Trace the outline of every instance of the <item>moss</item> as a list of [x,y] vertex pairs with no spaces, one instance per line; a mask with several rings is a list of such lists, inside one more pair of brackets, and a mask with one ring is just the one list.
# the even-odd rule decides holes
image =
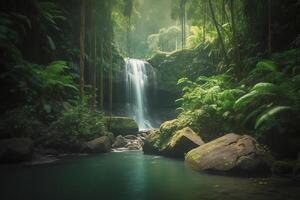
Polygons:
[[130,134],[137,134],[139,129],[137,124],[133,119],[126,117],[115,117],[109,118],[111,117],[105,117],[106,124],[108,128],[109,131],[115,134],[125,135]]

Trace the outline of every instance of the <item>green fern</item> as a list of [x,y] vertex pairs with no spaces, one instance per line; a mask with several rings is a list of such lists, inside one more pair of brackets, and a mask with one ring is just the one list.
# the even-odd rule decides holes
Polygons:
[[254,102],[256,102],[258,103],[260,99],[265,99],[269,97],[277,95],[276,94],[276,90],[278,90],[278,86],[274,84],[270,83],[259,83],[255,85],[254,85],[250,92],[241,97],[235,102],[235,107],[234,105],[235,110],[240,110],[244,109],[248,105]]
[[279,113],[292,110],[292,107],[288,106],[278,106],[274,107],[270,109],[264,113],[258,118],[257,119],[255,125],[255,129],[256,129],[262,125],[264,123],[265,123],[271,119],[272,119]]
[[253,70],[256,72],[266,71],[273,72],[277,72],[277,65],[275,64],[276,63],[270,60],[264,60],[259,62],[258,62],[255,69]]
[[254,86],[251,91],[264,92],[274,92],[276,89],[277,87],[278,86],[272,83],[268,83],[260,82],[262,83],[258,83],[255,85]]
[[65,75],[63,74],[64,70],[68,68],[65,61],[56,61],[51,63],[50,63],[43,72],[43,75],[45,83],[45,88],[49,88],[49,89],[57,87],[63,87],[73,89],[77,91],[78,89],[74,84],[72,77],[68,75]]

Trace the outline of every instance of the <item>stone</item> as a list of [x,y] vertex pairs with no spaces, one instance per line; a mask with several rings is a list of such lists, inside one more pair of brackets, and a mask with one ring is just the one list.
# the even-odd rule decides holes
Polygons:
[[116,135],[122,135],[124,136],[130,134],[137,134],[139,130],[138,125],[133,119],[126,117],[115,117],[109,118],[111,117],[106,117],[106,123],[108,128],[110,132],[114,133]]
[[106,130],[103,134],[103,136],[108,136],[110,140],[111,144],[114,143],[115,139],[115,137],[113,133],[111,132],[107,132]]
[[125,139],[134,140],[138,139],[137,138],[136,136],[132,135],[128,135],[124,136]]
[[122,136],[120,135],[116,137],[115,140],[115,141],[112,146],[114,148],[120,148],[125,147],[126,143],[125,138]]
[[[160,131],[154,131],[147,136],[145,140],[143,149],[144,153],[149,154],[155,154],[179,158],[184,158],[185,154],[192,149],[204,144],[204,143],[200,136],[195,133],[190,127],[186,127],[173,133],[174,132],[167,132],[162,133],[161,131],[165,131],[166,129],[170,131],[170,127],[174,121],[170,121],[163,124],[161,127]],[[165,135],[168,134],[168,137]]]
[[111,145],[110,140],[108,136],[102,136],[86,143],[88,153],[105,153],[110,151]]
[[31,159],[33,155],[33,142],[31,139],[27,138],[10,138],[12,139],[8,139],[0,140],[0,162],[16,162],[27,161]]
[[191,128],[187,127],[176,132],[171,139],[164,150],[164,154],[168,155],[168,156],[180,158],[184,158],[185,154],[189,151],[204,144],[204,143],[200,136],[195,133]]
[[249,175],[254,174],[258,175],[267,174],[270,170],[272,159],[272,157],[269,152],[262,147],[255,139],[247,135],[243,135],[243,136],[231,133],[203,145],[188,152],[185,158],[185,163],[195,170],[200,171],[223,173],[225,172],[245,175],[245,174]]
[[272,167],[271,171],[272,169],[272,174],[275,175],[280,175],[278,176],[283,175],[292,174],[293,172],[294,165],[290,162],[284,161],[277,161],[273,163]]
[[144,142],[143,151],[146,154],[159,154],[159,150],[160,136],[160,132],[158,130],[154,130],[148,134]]

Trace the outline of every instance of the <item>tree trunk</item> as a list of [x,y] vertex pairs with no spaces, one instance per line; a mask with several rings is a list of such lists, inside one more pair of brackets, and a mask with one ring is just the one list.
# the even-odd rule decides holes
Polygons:
[[186,48],[185,47],[185,22],[186,24],[185,17],[185,1],[187,0],[181,0],[180,6],[181,14],[181,23],[182,39],[182,49]]
[[239,77],[240,58],[239,54],[239,50],[237,36],[236,31],[235,14],[235,0],[230,0],[231,18],[232,36],[232,40],[234,49],[234,58],[235,64],[234,68],[235,74]]
[[112,96],[113,90],[113,82],[112,67],[112,48],[110,43],[109,45],[109,108],[110,116],[112,116],[112,106],[113,94]]
[[109,111],[110,117],[109,128],[111,125],[112,112],[113,102],[113,71],[112,73],[113,69],[112,52],[112,36],[113,32],[112,23],[111,13],[112,5],[111,6],[112,2],[110,0],[109,3],[109,10],[108,8],[109,16],[109,21],[111,22],[109,26],[108,44],[109,68]]
[[225,24],[226,19],[226,15],[225,17],[226,13],[226,7],[225,0],[222,0],[222,24]]
[[130,36],[131,32],[131,16],[128,16],[127,23],[127,54],[129,58],[131,55],[131,40]]
[[272,52],[272,0],[268,0],[268,50],[269,56]]
[[207,14],[206,9],[207,11],[207,4],[206,0],[203,0],[203,42],[207,41],[206,40],[206,28]]
[[104,51],[103,47],[104,49],[103,44],[103,39],[101,42],[101,58],[99,70],[100,72],[100,84],[99,88],[100,87],[99,95],[100,99],[99,97],[100,110],[103,111],[104,97],[104,87],[103,72],[104,74],[103,63],[104,63],[103,60],[103,49]]
[[97,35],[96,30],[95,26],[96,28],[96,23],[94,23],[94,59],[93,68],[92,73],[93,71],[92,77],[93,81],[92,79],[93,96],[93,109],[96,110],[97,103],[96,84],[97,75],[96,71],[97,59]]
[[86,2],[85,0],[81,0],[81,10],[80,17],[81,15],[80,26],[80,95],[81,99],[83,98],[84,94],[84,77],[85,53],[85,30],[86,6]]
[[225,45],[222,37],[221,32],[218,26],[218,23],[217,23],[215,15],[211,1],[212,0],[208,0],[209,4],[209,6],[213,22],[218,34],[219,40],[220,41],[223,54],[225,62],[228,65],[229,64],[228,59],[226,52]]

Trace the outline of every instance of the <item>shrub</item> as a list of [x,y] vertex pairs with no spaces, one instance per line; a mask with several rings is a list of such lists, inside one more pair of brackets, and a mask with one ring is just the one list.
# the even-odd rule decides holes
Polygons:
[[104,117],[102,113],[97,111],[92,111],[88,106],[86,102],[80,101],[72,105],[66,102],[64,106],[65,108],[58,120],[54,122],[51,126],[52,131],[57,132],[63,138],[70,140],[88,140],[93,139],[100,135],[104,134],[105,128],[105,121]]

